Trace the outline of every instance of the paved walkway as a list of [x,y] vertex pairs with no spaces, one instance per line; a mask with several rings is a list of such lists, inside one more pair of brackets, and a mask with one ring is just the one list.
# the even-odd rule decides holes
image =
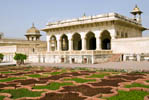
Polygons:
[[8,62],[6,63],[0,63],[0,67],[3,66],[5,66],[16,65],[16,63]]
[[145,61],[139,62],[128,61],[130,62],[111,62],[99,64],[58,64],[42,63],[33,63],[28,65],[36,66],[40,66],[53,67],[59,67],[72,68],[79,67],[86,68],[90,68],[105,69],[111,69],[122,70],[122,69],[130,71],[136,71],[140,70],[138,71],[142,70],[140,71],[144,70],[149,71],[149,62]]

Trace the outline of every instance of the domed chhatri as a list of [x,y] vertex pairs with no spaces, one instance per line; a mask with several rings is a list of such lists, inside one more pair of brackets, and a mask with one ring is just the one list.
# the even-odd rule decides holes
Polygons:
[[[129,12],[134,15],[134,20],[137,20],[140,24],[141,22],[141,14],[143,13],[137,5],[136,5],[132,12]],[[135,17],[138,15],[139,15],[139,18]]]
[[132,12],[131,13],[135,15],[138,14],[142,14],[143,13],[137,5],[136,5]]
[[34,23],[33,23],[31,28],[27,30],[26,35],[25,35],[27,39],[27,40],[31,41],[35,41],[40,40],[40,36],[41,36],[40,32],[34,25]]

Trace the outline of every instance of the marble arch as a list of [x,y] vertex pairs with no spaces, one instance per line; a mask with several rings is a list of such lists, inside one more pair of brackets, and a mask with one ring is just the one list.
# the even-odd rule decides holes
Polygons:
[[89,31],[86,35],[86,44],[87,50],[95,50],[96,48],[96,41],[95,34],[91,31]]
[[67,51],[69,48],[68,43],[69,45],[68,36],[66,34],[62,34],[60,38],[61,44],[61,50],[63,51]]
[[57,48],[57,43],[56,36],[55,35],[51,35],[50,39],[49,43],[50,41],[50,47],[51,51],[55,51]]
[[76,32],[76,34],[75,32],[72,36],[73,42],[73,50],[81,50],[82,48],[82,44],[81,35],[80,34]]
[[104,50],[110,50],[111,48],[111,36],[109,31],[108,30],[104,30],[104,32],[103,30],[100,37],[101,41],[101,48]]

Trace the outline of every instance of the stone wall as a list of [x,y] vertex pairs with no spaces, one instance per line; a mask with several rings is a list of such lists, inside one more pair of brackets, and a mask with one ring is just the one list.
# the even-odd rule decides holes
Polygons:
[[29,54],[28,60],[29,62],[42,63],[77,63],[75,64],[79,63],[77,64],[81,63],[86,64],[97,63],[95,64],[103,62],[107,62],[108,60],[112,55],[110,54],[102,54],[97,56],[97,55],[92,56],[94,55],[57,55],[41,54]]
[[12,45],[14,46],[0,46],[0,53],[13,53],[17,51],[17,49],[16,45]]
[[119,39],[112,39],[111,44],[112,49],[113,53],[117,53],[130,54],[138,54],[145,53],[149,53],[149,37],[142,37],[140,38],[133,38]]

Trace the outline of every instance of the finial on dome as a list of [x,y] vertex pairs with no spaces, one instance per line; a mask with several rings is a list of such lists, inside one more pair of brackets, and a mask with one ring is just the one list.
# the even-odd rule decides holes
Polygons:
[[84,13],[82,17],[86,17],[86,13]]
[[32,27],[35,27],[34,22],[32,23]]
[[136,3],[135,8],[138,8],[137,4]]

